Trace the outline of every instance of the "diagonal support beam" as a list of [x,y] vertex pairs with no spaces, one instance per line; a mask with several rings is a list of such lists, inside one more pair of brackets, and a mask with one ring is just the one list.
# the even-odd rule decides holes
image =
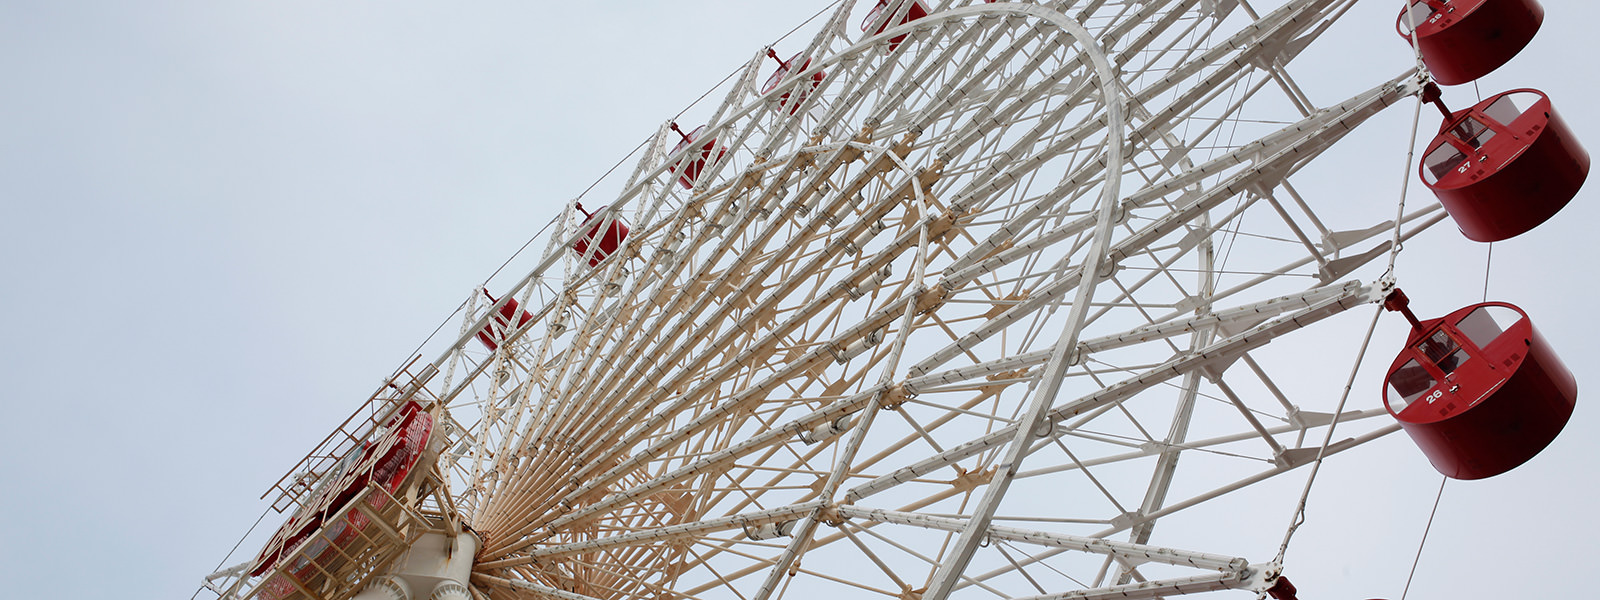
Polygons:
[[1062,593],[1027,597],[1016,600],[1140,600],[1247,587],[1251,586],[1251,581],[1236,571],[1211,575],[1153,581]]
[[[1249,562],[1243,558],[1087,537],[1002,526],[991,525],[984,533],[990,538],[1118,557],[1131,560],[1222,571],[1243,571]],[[955,532],[961,531],[968,524],[964,520],[891,510],[866,508],[846,505],[838,507],[839,514],[844,517]]]

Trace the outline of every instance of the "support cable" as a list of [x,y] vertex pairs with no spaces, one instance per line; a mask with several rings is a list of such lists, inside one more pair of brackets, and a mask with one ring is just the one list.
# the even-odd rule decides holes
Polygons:
[[1322,465],[1340,419],[1344,414],[1344,409],[1354,385],[1360,366],[1369,347],[1378,322],[1384,311],[1380,304],[1376,309],[1346,383],[1339,402],[1317,455],[1296,508],[1295,514],[1288,528],[1275,560],[1281,564],[1286,554],[1290,541],[1300,526],[1304,525],[1309,494]]
[[1445,485],[1449,479],[1448,477],[1443,477],[1428,521],[1421,540],[1403,592],[1400,600],[1405,600],[1421,558],[1432,525],[1437,512]]
[[[1296,507],[1295,513],[1288,527],[1276,558],[1280,564],[1283,560],[1292,537],[1305,521],[1309,495],[1322,465],[1352,390],[1362,362],[1370,344],[1378,322],[1385,309],[1380,305],[1376,310],[1362,343],[1322,443]],[[1408,143],[1387,267],[1380,280],[1392,278],[1402,244],[1404,215],[1419,129],[1422,107],[1425,102],[1420,94],[1414,110],[1410,137]],[[1423,60],[1417,40],[1416,29],[1413,25],[1409,35],[1419,75],[1425,82],[1431,78]],[[1410,11],[1409,2],[1405,10]]]
[[1489,241],[1484,275],[1483,296],[1483,302],[1487,302],[1491,269],[1494,243]]
[[[233,555],[261,523],[270,511],[270,505],[252,525],[216,566],[213,570],[214,573],[222,570],[224,565],[231,559]],[[190,600],[194,600],[202,590],[209,589],[203,585],[191,595]]]
[[[1400,255],[1400,225],[1405,219],[1405,198],[1411,191],[1411,165],[1416,159],[1416,134],[1422,122],[1422,96],[1417,96],[1416,109],[1411,116],[1411,142],[1406,142],[1405,157],[1405,171],[1400,179],[1400,205],[1395,206],[1395,236],[1389,246],[1389,269],[1384,270],[1384,278],[1395,273],[1395,261]],[[1422,59],[1422,49],[1416,38],[1416,25],[1411,30],[1411,54],[1416,57],[1416,72],[1425,84],[1433,78]],[[1406,2],[1405,11],[1411,11],[1410,2]]]

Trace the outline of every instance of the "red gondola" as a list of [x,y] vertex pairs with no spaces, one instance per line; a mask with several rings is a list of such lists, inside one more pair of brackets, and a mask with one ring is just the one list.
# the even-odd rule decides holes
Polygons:
[[1553,216],[1577,194],[1589,171],[1591,158],[1542,92],[1524,88],[1495,95],[1466,110],[1451,113],[1436,99],[1436,93],[1430,97],[1448,117],[1429,146],[1419,172],[1467,238],[1482,242],[1502,241],[1527,231]]
[[[789,108],[788,113],[792,115],[798,111],[808,97],[810,92],[816,89],[826,77],[826,71],[819,70],[810,77],[811,83],[797,86],[794,91],[783,93],[778,99],[780,108]],[[792,68],[793,64],[801,58],[801,54],[796,54],[787,61],[781,60],[773,50],[768,49],[766,54],[778,62],[779,66],[769,78],[763,87],[761,93],[766,95],[787,79],[792,71],[804,71],[810,66],[811,60],[807,59],[796,68]],[[791,97],[795,98],[791,106]]]
[[[926,6],[919,0],[914,0],[902,19],[893,25],[902,25],[925,17],[929,14]],[[874,21],[880,17],[884,10],[890,8],[890,0],[878,0],[876,5],[861,24],[861,29],[865,32],[870,29]],[[903,34],[890,39],[889,50],[893,51],[905,40],[908,34]],[[882,33],[890,27],[891,23],[887,19],[869,34],[876,35]],[[898,4],[894,8],[898,10]]]
[[1401,13],[1396,28],[1409,45],[1415,28],[1416,42],[1425,63],[1437,82],[1447,85],[1456,85],[1473,81],[1491,72],[1513,58],[1535,35],[1543,21],[1544,11],[1536,0],[1411,0],[1410,5]]
[[326,569],[350,556],[364,554],[357,544],[368,542],[361,534],[372,522],[365,512],[343,509],[371,483],[387,493],[372,493],[362,501],[375,511],[384,510],[390,496],[400,490],[426,451],[433,428],[433,416],[414,401],[406,401],[376,437],[351,449],[324,478],[322,483],[306,497],[305,503],[281,527],[260,553],[250,571],[251,576],[267,576],[257,597],[267,599],[287,598],[324,576]]
[[1386,309],[1401,311],[1414,326],[1406,347],[1392,363],[1385,381],[1385,405],[1440,473],[1456,479],[1479,479],[1504,473],[1535,456],[1559,434],[1574,410],[1577,388],[1575,379],[1521,309],[1507,303],[1491,302],[1464,307],[1442,318],[1419,322],[1409,309],[1405,295],[1397,290],[1385,303]]
[[[581,257],[588,255],[588,266],[594,267],[618,249],[631,230],[618,213],[611,216],[609,226],[597,219],[597,215],[605,210],[604,205],[596,214],[591,214],[584,210],[581,204],[576,204],[575,208],[586,216],[579,228],[586,228],[584,236],[577,239],[572,246],[572,250]],[[589,255],[590,243],[598,239],[598,243],[595,248],[593,254]],[[604,233],[600,232],[604,228]]]
[[[692,189],[697,178],[708,162],[713,163],[719,162],[726,155],[727,149],[717,145],[717,140],[713,138],[700,147],[698,152],[693,152],[674,166],[674,170],[680,173],[678,181],[686,189]],[[679,134],[683,140],[672,149],[672,155],[687,147],[696,143],[705,128],[704,124],[688,134],[684,134],[678,127],[676,123],[670,123],[671,129]]]
[[1286,576],[1279,576],[1273,584],[1267,591],[1267,594],[1275,600],[1298,600],[1297,595],[1297,589]]
[[[528,323],[534,317],[525,310],[519,310],[519,303],[513,298],[508,298],[498,311],[496,316],[480,330],[476,334],[476,338],[491,351],[497,350],[499,343],[511,329],[520,328]],[[488,298],[491,305],[498,301],[484,289],[483,294]],[[513,318],[517,319],[515,327],[507,327]]]

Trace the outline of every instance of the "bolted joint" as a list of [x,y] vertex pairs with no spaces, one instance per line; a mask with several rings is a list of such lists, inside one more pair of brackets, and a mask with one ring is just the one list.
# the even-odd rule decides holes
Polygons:
[[760,525],[746,524],[743,529],[745,534],[748,539],[759,541],[791,536],[797,520],[788,520],[790,521],[765,523]]
[[802,432],[797,436],[804,444],[811,445],[838,436],[849,429],[851,419],[849,415],[844,415],[830,422],[826,422],[811,429]]

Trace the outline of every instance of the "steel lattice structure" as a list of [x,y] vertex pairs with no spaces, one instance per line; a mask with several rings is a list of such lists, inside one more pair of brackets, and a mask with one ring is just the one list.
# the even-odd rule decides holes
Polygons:
[[[1167,0],[992,3],[946,0],[906,23],[912,3],[895,2],[858,30],[872,3],[842,2],[813,26],[804,65],[765,94],[765,47],[731,81],[696,143],[671,152],[678,138],[664,122],[615,198],[588,223],[570,207],[543,238],[540,259],[492,304],[475,289],[457,337],[437,344],[438,358],[405,365],[362,413],[382,415],[406,399],[438,405],[446,444],[385,545],[411,543],[418,531],[466,526],[483,540],[470,577],[477,594],[495,598],[815,598],[826,592],[864,598],[1111,598],[1265,589],[1279,573],[1278,544],[1303,480],[1279,487],[1285,512],[1264,516],[1272,542],[1238,555],[1186,516],[1397,429],[1380,408],[1337,410],[1353,347],[1309,371],[1291,357],[1320,357],[1316,330],[1360,325],[1394,284],[1384,269],[1397,243],[1446,218],[1437,204],[1398,214],[1392,197],[1359,204],[1294,183],[1347,134],[1390,106],[1412,109],[1426,79],[1415,72],[1375,75],[1370,88],[1322,103],[1307,97],[1288,69],[1356,0]],[[382,425],[378,417],[346,427],[277,488],[292,506],[341,452],[335,446]],[[631,229],[620,249],[573,252],[596,224],[623,218]],[[315,594],[348,598],[385,565],[357,561],[335,575],[347,583]],[[213,577],[214,588],[233,598],[259,593],[260,581],[237,569]],[[531,319],[492,320],[513,300]],[[719,155],[694,164],[704,142]],[[494,350],[475,340],[487,328]]]

